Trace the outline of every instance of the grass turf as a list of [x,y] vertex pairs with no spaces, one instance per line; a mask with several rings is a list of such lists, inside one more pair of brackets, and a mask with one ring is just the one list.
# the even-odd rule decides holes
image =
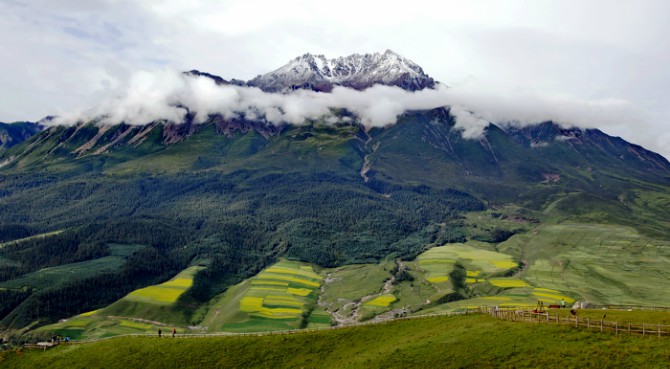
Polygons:
[[15,351],[3,353],[0,359],[3,368],[30,368],[41,367],[74,369],[95,367],[116,368],[139,367],[148,368],[194,368],[198,367],[291,368],[409,368],[508,367],[522,368],[551,367],[664,367],[670,359],[670,349],[664,339],[598,333],[564,326],[509,322],[482,315],[475,316],[439,317],[398,321],[387,324],[274,336],[177,339],[149,337],[143,338],[132,337],[118,338],[87,344],[63,346],[47,351]]

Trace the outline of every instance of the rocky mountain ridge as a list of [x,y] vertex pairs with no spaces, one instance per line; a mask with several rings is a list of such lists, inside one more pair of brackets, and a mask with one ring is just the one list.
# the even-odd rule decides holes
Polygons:
[[329,92],[335,86],[342,86],[362,90],[377,84],[402,87],[401,88],[412,91],[435,87],[435,81],[426,74],[420,66],[408,59],[390,50],[383,53],[361,54],[354,54],[344,57],[329,59],[322,55],[305,54],[294,59],[285,65],[272,72],[260,75],[246,83],[250,86],[258,87],[267,92],[276,92],[306,88],[318,91]]
[[211,78],[217,85],[233,85],[251,87],[257,87],[266,92],[289,92],[294,90],[305,89],[322,92],[330,92],[336,86],[341,86],[361,90],[371,87],[377,84],[399,87],[409,91],[421,90],[425,88],[433,88],[437,82],[427,75],[419,65],[408,59],[390,50],[383,53],[375,53],[357,54],[329,59],[322,55],[315,55],[308,53],[295,58],[276,70],[260,75],[246,82],[238,79],[226,80],[219,76],[197,70],[185,71],[185,75]]

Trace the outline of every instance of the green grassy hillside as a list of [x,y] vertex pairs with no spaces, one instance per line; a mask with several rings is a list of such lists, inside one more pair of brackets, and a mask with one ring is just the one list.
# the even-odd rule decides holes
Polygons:
[[[658,155],[596,130],[565,129],[549,122],[523,128],[490,125],[480,139],[464,139],[447,109],[403,113],[395,125],[367,130],[352,117],[350,125],[313,121],[300,125],[277,125],[213,116],[205,123],[98,126],[93,121],[69,127],[52,127],[0,153],[0,289],[0,329],[12,330],[48,324],[110,305],[133,290],[165,282],[190,265],[207,265],[207,269],[194,274],[193,287],[185,294],[186,308],[181,324],[198,324],[215,298],[282,259],[300,261],[330,270],[320,277],[356,281],[355,272],[336,268],[357,264],[372,280],[361,283],[359,290],[348,286],[337,287],[346,295],[337,298],[324,287],[324,304],[314,306],[314,315],[299,325],[327,324],[323,309],[339,309],[345,318],[367,319],[383,313],[389,316],[426,309],[450,309],[482,303],[524,303],[537,297],[587,299],[595,302],[666,303],[665,274],[670,195],[670,163]],[[461,243],[477,250],[447,250],[431,267],[416,257],[432,248]],[[124,256],[116,255],[112,245],[143,245]],[[138,309],[135,318],[153,320],[149,311]],[[508,267],[498,268],[491,261],[506,262]],[[598,234],[612,234],[621,239],[606,239]],[[639,277],[649,277],[648,287]]]
[[[536,226],[533,231],[515,235],[500,244],[473,241],[426,246],[427,250],[412,260],[387,258],[378,264],[359,264],[328,268],[295,261],[281,260],[204,303],[193,300],[189,288],[199,267],[191,267],[163,284],[137,290],[103,309],[38,329],[35,333],[54,332],[79,338],[100,337],[133,332],[151,332],[162,326],[174,325],[186,330],[217,332],[259,332],[349,324],[372,319],[390,319],[402,315],[450,312],[483,306],[534,306],[540,299],[547,305],[587,300],[597,304],[623,304],[667,306],[670,291],[664,281],[667,243],[639,235],[633,229],[600,224],[561,224]],[[466,218],[470,221],[477,219],[484,228],[488,213],[472,213]],[[491,219],[492,225],[503,227],[500,219]],[[107,259],[103,258],[79,264],[86,265]],[[32,277],[14,281],[30,281]]]
[[189,307],[187,301],[181,297],[192,285],[194,275],[203,267],[195,266],[186,269],[168,281],[161,284],[146,287],[133,291],[124,297],[110,305],[100,309],[84,313],[57,323],[38,328],[31,334],[48,336],[52,332],[77,339],[106,337],[121,334],[154,332],[161,328],[166,331],[174,326],[185,327],[191,322],[190,317],[197,306]]
[[216,367],[255,368],[448,368],[479,367],[531,368],[546,367],[665,367],[670,358],[666,339],[597,333],[569,327],[504,321],[481,315],[476,316],[440,317],[398,321],[386,324],[295,334],[258,337],[186,338],[155,337],[115,338],[93,343],[64,345],[50,350],[23,350],[0,353],[0,364],[4,368],[89,368],[94,367],[117,368],[139,367],[146,368],[193,368]]

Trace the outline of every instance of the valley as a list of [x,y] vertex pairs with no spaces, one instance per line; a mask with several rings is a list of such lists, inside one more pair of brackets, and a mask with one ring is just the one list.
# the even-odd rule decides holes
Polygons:
[[[660,155],[597,130],[572,127],[550,121],[524,125],[490,122],[479,137],[466,137],[451,106],[402,112],[393,124],[370,126],[365,114],[342,107],[328,107],[325,114],[296,123],[272,121],[262,109],[235,115],[216,111],[204,117],[187,110],[181,122],[167,121],[106,123],[105,117],[63,125],[11,124],[12,142],[0,148],[0,335],[14,345],[46,340],[54,334],[85,342],[132,334],[153,335],[175,329],[182,334],[278,333],[299,331],[333,337],[347,331],[364,338],[369,332],[390,333],[377,326],[366,328],[358,325],[384,322],[383,326],[408,327],[400,318],[465,312],[484,307],[532,309],[538,305],[587,305],[670,306],[669,263],[670,162]],[[306,55],[290,62],[291,66],[249,81],[229,82],[208,73],[193,71],[178,75],[185,82],[237,89],[238,93],[268,94],[277,100],[308,96],[321,100],[328,89],[357,93],[371,86],[366,73],[351,77],[316,68],[317,59],[344,68],[342,62]],[[415,93],[436,83],[417,66],[391,52],[375,56],[351,56],[367,65],[393,67],[394,79],[387,81],[397,93]],[[500,337],[509,329],[532,335],[527,328],[510,328],[503,322],[490,323],[483,317],[453,318],[455,330],[463,329],[461,344],[472,339],[467,329]],[[398,361],[412,363],[412,355],[426,355],[432,336],[451,340],[416,323],[415,330],[401,329],[396,333],[418,338]],[[580,337],[560,329],[542,333]],[[294,69],[304,71],[303,80],[291,74]],[[125,336],[114,342],[140,342]],[[49,352],[78,351],[78,346]]]
[[[186,294],[197,271],[208,267],[190,267],[163,284],[139,289],[106,307],[39,328],[32,333],[38,336],[57,334],[80,340],[129,333],[153,333],[159,328],[178,327],[180,332],[254,332],[320,328],[418,315],[456,312],[487,306],[534,308],[540,299],[547,306],[560,304],[563,299],[569,306],[578,301],[599,305],[668,306],[669,287],[664,282],[668,246],[665,242],[642,236],[630,229],[599,224],[561,223],[554,225],[542,225],[496,244],[479,241],[426,246],[426,250],[411,261],[388,257],[377,264],[355,264],[332,268],[297,261],[281,260],[252,277],[230,287],[204,304],[194,300]],[[516,224],[518,220],[501,221],[489,212],[467,213],[467,219],[478,220],[477,230],[481,231],[486,219],[491,219],[490,225]],[[20,280],[5,285],[19,287]]]

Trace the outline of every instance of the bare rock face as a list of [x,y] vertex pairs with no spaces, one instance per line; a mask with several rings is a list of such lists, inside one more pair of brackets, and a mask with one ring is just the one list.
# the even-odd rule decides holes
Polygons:
[[322,55],[305,54],[292,60],[287,64],[272,72],[257,77],[247,82],[248,86],[258,87],[267,92],[283,92],[299,89],[310,89],[316,91],[330,92],[334,86],[341,86],[353,88],[357,90],[363,90],[377,84],[400,87],[406,90],[413,91],[435,87],[435,81],[423,72],[420,66],[390,50],[383,53],[362,54],[354,54],[349,56],[329,59]]

